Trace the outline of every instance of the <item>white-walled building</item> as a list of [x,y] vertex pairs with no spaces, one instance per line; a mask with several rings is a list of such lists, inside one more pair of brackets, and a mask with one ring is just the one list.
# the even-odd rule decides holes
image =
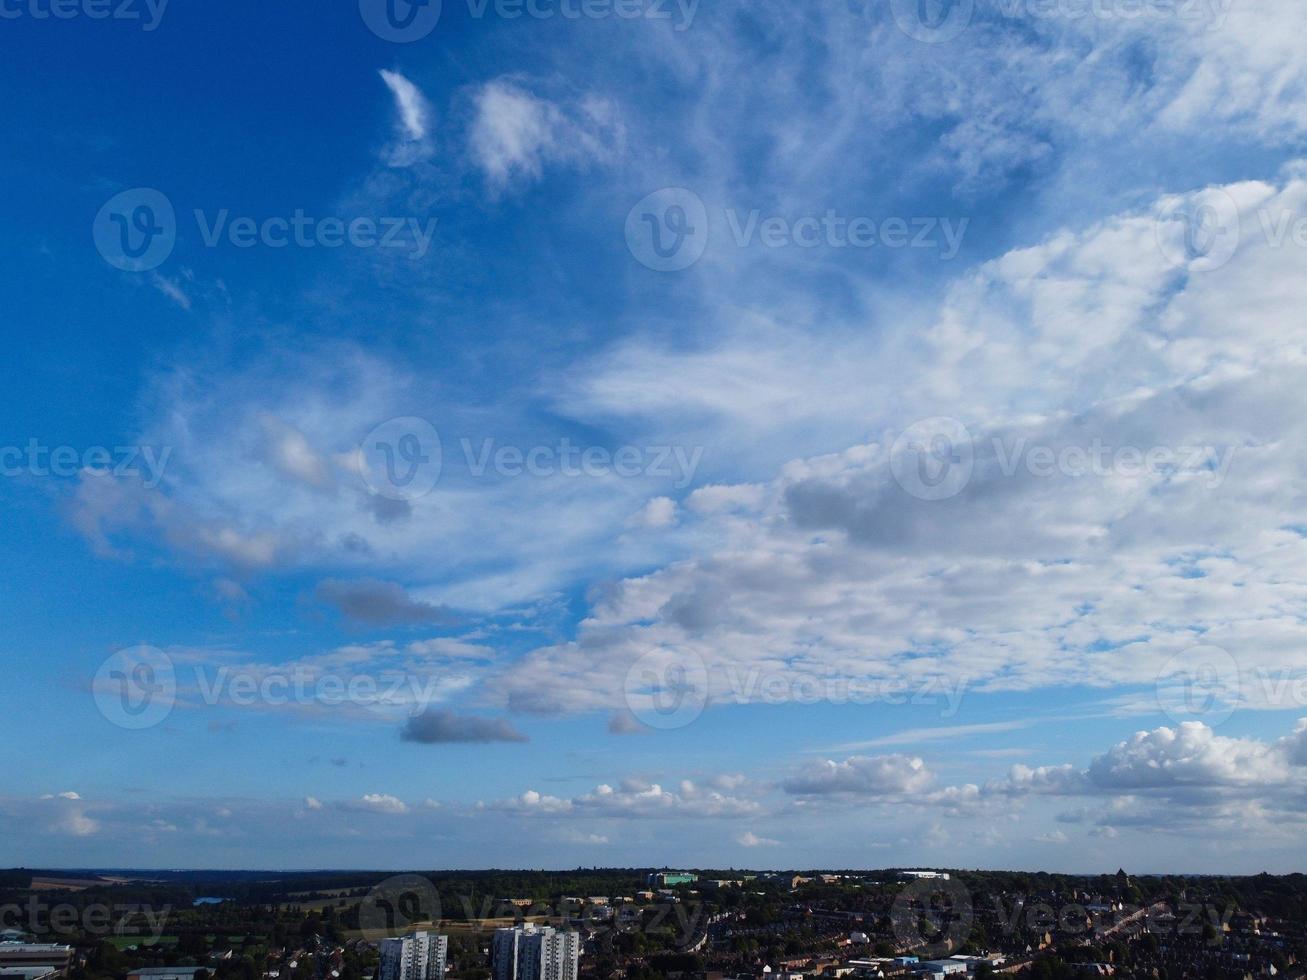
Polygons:
[[448,940],[446,936],[424,931],[419,931],[407,936],[382,940],[379,947],[380,961],[378,980],[444,980],[448,945]]
[[491,962],[492,980],[576,980],[580,950],[579,934],[575,932],[561,932],[549,926],[537,927],[531,923],[520,927],[497,929],[493,937]]

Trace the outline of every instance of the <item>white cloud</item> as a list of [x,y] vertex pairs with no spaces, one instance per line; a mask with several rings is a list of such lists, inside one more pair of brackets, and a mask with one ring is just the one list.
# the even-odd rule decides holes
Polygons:
[[419,88],[400,73],[383,69],[378,73],[393,95],[398,118],[398,129],[397,140],[388,150],[389,164],[399,167],[407,166],[430,155],[431,149],[429,136],[432,123],[433,111],[429,103]]
[[578,817],[615,818],[729,817],[750,815],[760,811],[760,804],[755,800],[723,792],[716,788],[701,786],[690,780],[682,780],[676,789],[665,789],[662,785],[635,778],[624,780],[616,786],[601,784],[589,793],[570,799],[548,796],[531,789],[515,799],[482,805],[489,809],[528,813],[571,813]]
[[751,831],[747,831],[737,838],[737,842],[741,845],[749,848],[779,846],[781,842],[773,839],[759,836]]
[[954,787],[931,796],[931,803],[951,807],[958,813],[982,812],[1008,801],[1046,797],[1083,798],[1092,804],[1059,815],[1061,823],[1092,824],[1095,836],[1113,838],[1123,826],[1155,831],[1191,831],[1210,834],[1243,828],[1250,835],[1261,833],[1270,839],[1302,821],[1307,797],[1307,769],[1300,754],[1307,741],[1307,722],[1305,718],[1285,737],[1272,741],[1221,736],[1199,721],[1141,731],[1093,758],[1084,769],[1070,764],[1040,767],[1014,766],[1006,778],[979,787]]
[[71,835],[79,837],[91,836],[99,831],[100,826],[97,821],[79,812],[70,812],[61,819],[57,825],[59,829]]
[[367,794],[347,805],[351,808],[392,815],[399,815],[407,813],[409,808],[406,803],[396,797],[386,794]]
[[492,187],[501,189],[513,184],[526,184],[540,178],[549,164],[566,162],[581,166],[611,158],[619,152],[625,135],[614,105],[596,96],[586,96],[566,106],[533,94],[522,81],[504,76],[482,85],[473,96],[475,116],[470,133],[471,153]]
[[271,413],[264,413],[259,417],[267,438],[265,447],[268,460],[284,475],[320,490],[331,489],[334,479],[328,462],[312,448],[304,434]]
[[810,764],[804,769],[785,780],[782,785],[787,793],[806,796],[840,795],[859,796],[899,796],[923,792],[931,786],[935,778],[921,758],[901,755],[889,755],[873,757],[851,757],[841,762],[827,760]]
[[[1223,189],[1243,209],[1245,234],[1229,265],[1211,274],[1177,269],[1163,247],[1176,225],[1158,219],[1172,198],[1005,255],[959,278],[928,325],[877,364],[852,360],[864,373],[855,391],[875,436],[841,452],[791,461],[763,490],[752,484],[734,498],[715,487],[711,498],[731,506],[689,506],[681,532],[700,546],[693,556],[603,588],[574,642],[539,649],[505,678],[511,703],[538,711],[609,709],[622,705],[625,670],[652,646],[707,667],[713,701],[738,700],[738,679],[757,675],[788,691],[847,700],[851,682],[873,692],[899,683],[914,693],[935,682],[957,693],[1054,687],[1071,675],[1094,687],[1136,687],[1149,693],[1167,660],[1200,643],[1224,647],[1240,663],[1245,707],[1283,707],[1283,681],[1307,675],[1296,616],[1307,537],[1284,524],[1307,466],[1289,447],[1307,439],[1307,359],[1287,328],[1307,300],[1298,248],[1275,247],[1260,230],[1261,216],[1307,212],[1307,182],[1291,167],[1279,184],[1241,183]],[[618,392],[652,416],[683,411],[699,397],[705,415],[730,416],[713,441],[744,442],[729,433],[757,428],[757,390],[735,403],[710,379],[730,372],[730,345],[699,357],[615,355],[587,380],[591,392]],[[968,483],[950,500],[921,500],[901,486],[895,466],[913,464],[895,439],[916,420],[953,415],[968,426],[975,463]],[[790,385],[776,396],[809,405],[824,405],[830,381],[805,392],[807,370],[817,377],[831,350],[804,353],[766,344],[776,376]],[[658,430],[652,437],[676,443],[678,433]]]
[[675,501],[667,497],[658,497],[652,499],[638,512],[630,520],[631,525],[640,528],[654,530],[673,526],[676,522],[676,516],[677,506]]

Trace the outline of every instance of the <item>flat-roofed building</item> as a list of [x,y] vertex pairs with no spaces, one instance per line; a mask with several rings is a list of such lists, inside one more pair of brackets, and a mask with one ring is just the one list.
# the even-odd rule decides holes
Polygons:
[[73,949],[71,945],[32,943],[8,941],[0,943],[0,971],[26,967],[49,967],[51,971],[60,974],[66,971],[72,961]]
[[27,966],[23,967],[10,967],[0,968],[0,980],[53,980],[59,975],[57,971],[48,966]]

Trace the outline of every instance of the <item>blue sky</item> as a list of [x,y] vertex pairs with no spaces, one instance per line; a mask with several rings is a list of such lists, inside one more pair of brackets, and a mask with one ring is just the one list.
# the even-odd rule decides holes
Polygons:
[[690,865],[781,867],[928,865],[1225,872],[1298,869],[1307,776],[1302,469],[1307,73],[1296,45],[1307,15],[1296,3],[1026,2],[759,4],[452,0],[433,5],[79,4],[0,4],[6,110],[0,301],[11,349],[0,422],[4,642],[10,690],[0,728],[12,748],[0,797],[0,864],[228,867]]

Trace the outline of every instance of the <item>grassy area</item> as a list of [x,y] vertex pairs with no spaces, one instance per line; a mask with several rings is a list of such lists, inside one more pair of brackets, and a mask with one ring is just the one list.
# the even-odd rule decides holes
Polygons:
[[161,936],[156,939],[151,935],[118,935],[107,937],[107,941],[119,949],[124,949],[130,946],[148,946],[177,944],[178,936]]

